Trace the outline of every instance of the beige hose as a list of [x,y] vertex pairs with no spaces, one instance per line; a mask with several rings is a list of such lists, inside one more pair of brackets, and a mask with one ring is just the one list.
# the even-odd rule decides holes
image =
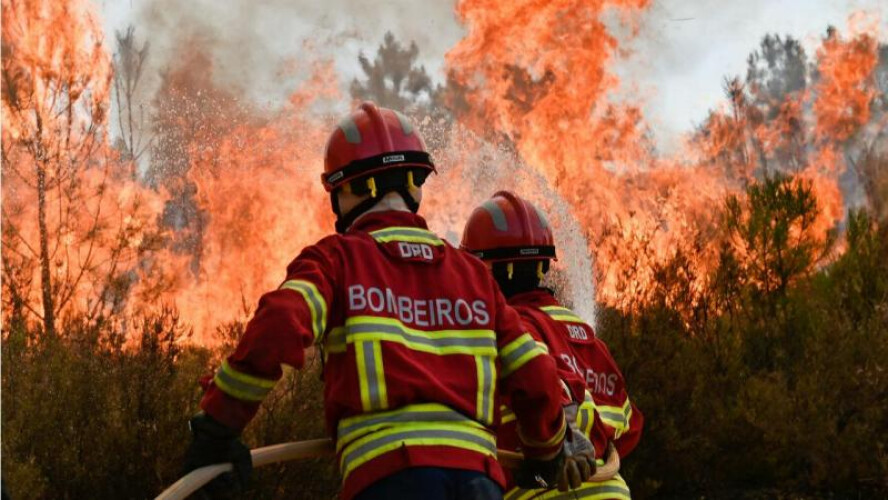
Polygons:
[[[334,445],[330,439],[318,439],[312,440],[279,444],[252,450],[253,467],[259,467],[280,462],[329,456],[335,454]],[[187,474],[159,495],[155,500],[183,500],[219,475],[232,470],[232,464],[219,464],[199,468]],[[619,456],[611,443],[608,449],[606,463],[597,470],[590,480],[595,482],[608,480],[618,473],[620,465]],[[518,468],[523,458],[520,453],[498,449],[498,460],[507,468]]]

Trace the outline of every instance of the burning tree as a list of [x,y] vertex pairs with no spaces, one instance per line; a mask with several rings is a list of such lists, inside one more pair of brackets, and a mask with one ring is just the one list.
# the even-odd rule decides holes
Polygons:
[[92,318],[122,308],[125,301],[125,291],[135,279],[132,269],[140,253],[153,242],[150,219],[152,197],[143,195],[132,183],[116,178],[118,160],[107,145],[106,116],[112,72],[110,62],[103,48],[100,28],[87,2],[16,1],[4,0],[2,55],[3,263],[3,286],[8,298],[3,309],[14,319],[23,321],[29,315],[40,319],[45,334],[56,335],[58,316],[75,306]]
[[359,62],[365,76],[365,81],[353,80],[350,89],[352,97],[373,100],[381,106],[403,110],[416,105],[424,98],[430,101],[435,101],[436,91],[424,66],[416,67],[419,50],[414,41],[408,47],[404,47],[395,38],[391,32],[387,32],[372,61],[362,53],[359,57]]
[[150,145],[150,140],[145,138],[145,118],[144,107],[140,102],[137,106],[138,115],[134,114],[134,102],[136,101],[143,74],[143,67],[148,55],[149,43],[145,42],[140,49],[135,40],[135,30],[133,26],[129,26],[125,33],[116,32],[117,50],[114,60],[114,88],[117,107],[117,118],[119,130],[118,148],[129,163],[131,178],[136,181],[138,174],[138,162],[140,158]]
[[199,48],[182,55],[179,61],[161,75],[161,85],[152,102],[151,131],[154,138],[151,148],[151,157],[146,174],[146,180],[152,187],[165,189],[169,194],[161,219],[163,225],[171,230],[173,250],[191,257],[191,269],[194,273],[200,266],[203,239],[208,217],[197,201],[197,186],[189,176],[192,162],[202,156],[212,156],[221,138],[238,124],[246,121],[246,114],[232,95],[216,87],[212,82],[212,64],[207,54]]

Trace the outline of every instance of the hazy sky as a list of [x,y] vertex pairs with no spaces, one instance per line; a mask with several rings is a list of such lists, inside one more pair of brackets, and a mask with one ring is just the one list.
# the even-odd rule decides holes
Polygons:
[[[360,51],[373,52],[388,29],[401,41],[416,40],[424,63],[433,75],[440,78],[443,56],[465,33],[452,14],[452,3],[440,0],[415,1],[303,0],[99,0],[108,34],[133,22],[139,35],[151,35],[154,63],[176,55],[173,33],[200,27],[212,38],[219,77],[254,89],[254,96],[264,96],[272,105],[293,89],[281,88],[279,73],[286,58],[297,60],[306,40],[310,41],[312,53],[332,58],[346,82],[358,73],[356,57]],[[810,54],[829,23],[844,29],[850,13],[863,9],[879,14],[882,41],[888,33],[888,4],[883,0],[727,0],[658,0],[643,17],[641,36],[631,43],[631,56],[616,63],[614,68],[626,85],[624,93],[644,99],[645,115],[662,149],[672,149],[680,135],[705,117],[707,110],[721,103],[723,76],[745,74],[745,58],[765,33],[789,34],[801,40]]]
[[767,33],[788,34],[801,41],[809,56],[813,56],[820,39],[829,24],[845,29],[850,14],[865,9],[880,16],[880,37],[884,42],[888,33],[888,3],[883,0],[735,0],[713,0],[707,1],[667,0],[657,1],[645,17],[642,35],[632,45],[634,50],[630,59],[618,65],[617,70],[620,75],[630,75],[646,100],[646,117],[653,127],[661,146],[668,146],[677,136],[705,118],[707,111],[723,100],[722,82],[724,76],[745,75],[747,56]]

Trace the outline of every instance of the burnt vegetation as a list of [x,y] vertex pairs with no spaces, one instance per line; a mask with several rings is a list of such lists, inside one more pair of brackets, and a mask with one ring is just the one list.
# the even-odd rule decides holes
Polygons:
[[[852,168],[846,183],[861,195],[840,226],[825,230],[813,223],[822,207],[808,181],[795,175],[815,140],[791,125],[777,148],[765,148],[751,128],[786,117],[785,102],[817,86],[810,59],[793,39],[768,36],[750,57],[748,76],[725,81],[732,114],[711,118],[699,128],[698,139],[720,125],[735,127],[739,135],[711,159],[729,172],[755,172],[741,194],[727,197],[719,208],[722,223],[696,245],[655,267],[647,301],[622,310],[603,306],[597,332],[608,342],[628,381],[630,393],[647,418],[640,447],[624,461],[623,473],[637,498],[667,497],[754,498],[790,497],[862,498],[888,495],[888,169],[885,119],[888,108],[888,50],[881,46],[871,124],[847,139],[843,152]],[[192,329],[169,305],[121,318],[135,278],[127,269],[150,269],[158,247],[195,255],[205,216],[196,203],[182,132],[211,135],[202,126],[204,112],[241,113],[228,95],[203,91],[197,77],[169,72],[154,100],[136,101],[148,48],[129,31],[118,35],[117,76],[102,85],[113,85],[120,139],[112,159],[94,146],[104,111],[83,100],[73,74],[46,77],[71,79],[49,87],[59,94],[44,104],[16,71],[14,46],[3,44],[3,111],[52,117],[69,142],[62,143],[35,129],[3,140],[3,176],[24,178],[23,187],[37,191],[37,213],[6,197],[3,202],[2,451],[3,480],[14,499],[151,498],[178,478],[189,435],[186,425],[202,393],[197,381],[229,352],[245,326],[238,322],[218,327],[219,345],[208,349],[187,342]],[[358,59],[364,75],[351,84],[352,95],[418,113],[460,101],[461,89],[434,86],[424,68],[417,67],[418,49],[386,35],[375,56]],[[256,446],[323,436],[320,367],[316,357],[303,372],[288,371],[246,433],[246,443]],[[257,469],[250,498],[333,498],[339,487],[333,460],[316,460]],[[102,218],[107,186],[121,178],[171,193],[160,219],[165,235],[145,234],[133,245],[131,224]],[[82,238],[106,241],[109,251],[73,267],[63,249],[69,227],[46,220],[48,209],[66,215],[87,197],[93,198],[91,217],[76,218]],[[17,228],[21,214],[38,217],[38,248],[29,247]],[[56,102],[85,107],[87,122],[75,131]],[[717,265],[701,280],[691,263],[716,247]],[[79,168],[102,172],[92,193],[77,181]],[[73,289],[93,288],[86,304],[72,302]],[[136,167],[146,151],[151,151],[145,172]],[[516,103],[533,102],[529,90],[516,97]],[[185,101],[182,91],[202,97]],[[536,86],[544,93],[547,75]],[[455,104],[448,115],[462,112]]]

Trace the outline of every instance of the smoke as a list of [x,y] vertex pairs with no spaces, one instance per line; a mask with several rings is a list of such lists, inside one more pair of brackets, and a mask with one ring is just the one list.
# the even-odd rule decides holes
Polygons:
[[[182,131],[181,147],[170,150],[173,158],[181,157],[194,187],[180,197],[209,214],[209,228],[198,221],[200,268],[216,257],[242,250],[245,263],[254,253],[240,238],[239,222],[251,227],[263,214],[269,227],[288,220],[292,229],[269,240],[265,246],[281,249],[277,265],[260,268],[247,281],[252,285],[272,282],[274,273],[296,249],[315,240],[328,212],[313,169],[307,177],[305,166],[320,166],[320,146],[333,116],[349,108],[345,84],[360,73],[357,56],[362,51],[371,57],[387,30],[402,42],[415,41],[431,75],[440,79],[445,58],[451,91],[458,93],[468,111],[456,113],[458,124],[429,117],[421,127],[442,172],[431,181],[423,211],[436,231],[443,230],[455,241],[470,210],[498,189],[512,189],[529,198],[552,216],[561,258],[553,283],[579,313],[594,322],[594,272],[599,301],[621,304],[644,295],[654,267],[682,247],[704,241],[715,207],[733,185],[722,175],[720,163],[651,151],[649,130],[660,129],[656,112],[652,122],[636,105],[647,90],[643,70],[628,63],[634,60],[664,75],[710,72],[685,87],[690,94],[706,85],[715,85],[719,97],[711,104],[696,102],[690,108],[709,111],[722,101],[722,75],[744,73],[746,56],[769,27],[741,28],[756,34],[736,58],[715,49],[732,16],[740,17],[739,7],[718,8],[708,5],[657,3],[648,14],[649,0],[615,0],[601,4],[578,2],[521,4],[462,2],[458,12],[470,30],[465,38],[447,3],[424,6],[332,0],[323,4],[274,0],[260,5],[242,0],[227,3],[222,10],[203,0],[183,4],[167,0],[143,0],[130,10],[130,20],[153,45],[146,74],[168,83],[177,74],[201,84],[191,87],[183,100],[198,111],[189,116],[173,98],[168,128]],[[730,140],[746,129],[728,116],[702,149],[713,158],[730,158]],[[294,178],[305,197],[298,213],[273,214],[266,208],[289,195],[278,180]],[[681,54],[668,46],[672,35],[652,25],[666,16],[669,21],[697,26],[678,37],[694,49]],[[223,289],[237,296],[254,297],[239,274]],[[283,191],[276,197],[254,180],[258,171]],[[674,103],[668,88],[649,86],[669,99],[648,99],[647,106]],[[741,12],[755,20],[774,9],[758,6]],[[836,151],[827,147],[818,165],[830,167]],[[777,122],[774,127],[756,128],[755,132],[782,138]],[[708,61],[722,63],[740,64],[739,70],[713,69]],[[699,276],[704,276],[710,260],[700,257]],[[833,206],[841,208],[841,196],[832,191]],[[246,120],[225,111],[248,111]],[[198,299],[207,304],[233,301]]]
[[428,219],[431,228],[437,231],[455,246],[459,245],[464,226],[472,210],[488,199],[497,191],[506,190],[516,192],[533,203],[546,214],[553,230],[558,257],[543,284],[555,289],[561,301],[594,326],[597,318],[595,287],[593,281],[593,263],[582,224],[572,213],[570,205],[541,173],[524,162],[513,148],[503,144],[486,141],[459,125],[425,120],[420,124],[421,132],[439,166],[439,174],[430,177],[426,188],[431,196],[424,200],[422,212]]
[[319,60],[332,62],[343,86],[360,72],[357,59],[360,52],[372,53],[388,30],[399,40],[414,41],[421,47],[420,60],[435,78],[440,79],[444,53],[463,36],[463,30],[454,17],[452,4],[448,2],[375,1],[334,0],[319,2],[308,0],[233,0],[222,3],[205,0],[183,2],[175,0],[133,0],[128,4],[113,2],[104,6],[107,24],[118,31],[128,24],[136,25],[136,35],[151,42],[151,54],[145,74],[155,79],[146,83],[146,95],[151,95],[158,85],[158,76],[164,68],[173,67],[189,52],[203,49],[211,60],[214,83],[244,96],[261,105],[277,107],[310,75],[310,64]]
[[[632,57],[624,57],[615,64],[613,69],[623,82],[632,82],[625,90],[633,99],[644,98],[644,114],[650,126],[656,131],[657,148],[667,154],[678,152],[684,134],[705,119],[706,113],[725,100],[722,83],[723,76],[746,75],[746,57],[768,33],[792,36],[801,41],[807,53],[814,53],[828,25],[842,25],[852,12],[869,11],[880,17],[888,28],[888,13],[883,0],[790,0],[786,1],[754,0],[739,2],[715,2],[704,0],[661,0],[653,4],[640,18],[639,37],[621,37],[620,47]],[[882,29],[883,40],[888,30]]]

